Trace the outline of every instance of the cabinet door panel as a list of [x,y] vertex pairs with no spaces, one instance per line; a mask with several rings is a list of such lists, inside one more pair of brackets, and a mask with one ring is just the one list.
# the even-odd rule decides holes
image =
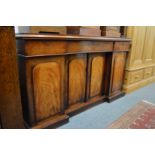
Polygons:
[[103,94],[102,93],[104,73],[105,65],[105,57],[98,55],[93,56],[90,61],[91,61],[91,67],[90,65],[91,70],[90,77],[90,91],[89,96],[92,97],[99,95]]
[[68,81],[69,87],[68,85],[69,89],[68,87],[69,90],[68,95],[69,104],[73,104],[79,102],[83,102],[85,97],[85,91],[86,75],[86,61],[85,56],[83,59],[82,57],[80,58],[75,56],[75,58],[71,59],[68,66]]
[[146,27],[146,32],[144,45],[143,56],[143,63],[149,65],[147,64],[152,64],[153,62],[154,55],[155,43],[155,27],[149,26]]
[[42,63],[35,66],[33,70],[33,77],[34,89],[35,105],[36,115],[36,119],[39,120],[46,118],[59,112],[60,112],[61,108],[61,103],[60,99],[61,93],[61,70],[59,64],[56,62],[50,62],[46,63]]
[[143,63],[143,47],[145,42],[146,30],[146,26],[129,26],[127,32],[127,37],[132,38],[132,42],[131,51],[129,55],[128,66],[131,67],[140,67]]
[[124,74],[124,70],[125,64],[126,53],[122,52],[118,52],[120,53],[114,53],[113,68],[112,83],[112,87],[111,92],[113,92],[121,90],[122,86],[123,78]]

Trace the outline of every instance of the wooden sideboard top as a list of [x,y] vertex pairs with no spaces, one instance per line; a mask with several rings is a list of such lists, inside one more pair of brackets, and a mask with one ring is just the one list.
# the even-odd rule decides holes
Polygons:
[[89,36],[85,36],[69,35],[59,35],[43,34],[23,34],[20,33],[16,34],[16,39],[20,39],[33,40],[83,40],[87,41],[85,40],[89,41],[93,40],[100,41],[118,41],[125,42],[129,42],[132,40],[129,38],[118,38],[102,37],[103,36],[99,37]]

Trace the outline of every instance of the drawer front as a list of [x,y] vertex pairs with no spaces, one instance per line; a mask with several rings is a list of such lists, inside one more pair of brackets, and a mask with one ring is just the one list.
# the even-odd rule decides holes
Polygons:
[[137,71],[131,72],[130,77],[130,83],[129,81],[130,84],[136,82],[137,82],[143,79],[143,70],[141,70]]
[[128,51],[130,48],[130,43],[126,42],[115,42],[114,47],[114,51]]
[[[42,41],[36,40],[34,41],[28,41],[26,42],[25,51],[21,52],[19,45],[18,47],[19,53],[29,55],[27,56],[38,55],[44,55],[55,54],[72,53],[89,52],[109,52],[113,51],[113,42],[91,41],[68,41],[70,42],[64,41],[48,41],[50,40]],[[24,52],[26,53],[23,53]]]
[[152,76],[152,67],[148,68],[145,68],[144,71],[144,78],[148,78]]

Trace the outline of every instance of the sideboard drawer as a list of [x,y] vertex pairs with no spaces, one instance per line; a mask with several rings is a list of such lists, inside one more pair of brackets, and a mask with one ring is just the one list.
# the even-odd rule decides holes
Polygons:
[[152,67],[148,67],[150,68],[145,68],[144,71],[144,78],[147,78],[151,76],[152,74]]
[[130,74],[130,79],[129,83],[131,84],[132,83],[137,82],[143,79],[143,70],[138,70],[140,71],[135,71]]
[[89,52],[112,52],[113,50],[113,42],[111,41],[106,42],[96,41],[65,41],[59,40],[61,41],[49,40],[42,41],[38,40],[34,40],[32,41],[25,41],[25,45],[24,49],[21,49],[22,43],[22,41],[17,41],[18,52],[19,54],[23,54],[28,56],[39,55],[45,55],[58,54],[60,55],[64,53],[72,53]]
[[128,51],[130,48],[130,43],[128,42],[115,42],[114,47],[114,51]]

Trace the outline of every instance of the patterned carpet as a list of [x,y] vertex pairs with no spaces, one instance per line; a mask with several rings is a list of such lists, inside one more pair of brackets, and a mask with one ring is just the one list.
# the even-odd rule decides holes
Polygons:
[[115,121],[109,126],[106,128],[111,129],[154,129],[155,127],[155,105],[149,102],[145,101],[142,101],[136,105],[128,111]]

